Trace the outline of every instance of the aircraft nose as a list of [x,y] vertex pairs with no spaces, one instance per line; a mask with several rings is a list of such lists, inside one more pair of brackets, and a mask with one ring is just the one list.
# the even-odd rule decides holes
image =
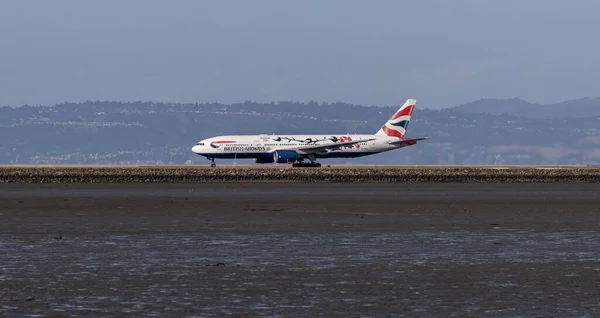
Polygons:
[[201,151],[201,146],[198,145],[194,145],[191,150],[193,151],[191,152],[198,153]]

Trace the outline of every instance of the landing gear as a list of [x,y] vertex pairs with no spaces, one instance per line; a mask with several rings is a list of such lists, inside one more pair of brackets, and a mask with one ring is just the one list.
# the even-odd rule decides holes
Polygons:
[[211,167],[216,167],[215,159],[213,158],[206,158],[211,161]]
[[321,167],[321,164],[317,162],[316,161],[315,156],[311,154],[312,155],[308,155],[308,159],[310,160],[310,163],[304,163],[303,158],[299,159],[299,161],[292,164],[293,167]]
[[303,163],[305,162],[297,162],[292,164],[293,167],[321,167],[321,164],[317,162]]

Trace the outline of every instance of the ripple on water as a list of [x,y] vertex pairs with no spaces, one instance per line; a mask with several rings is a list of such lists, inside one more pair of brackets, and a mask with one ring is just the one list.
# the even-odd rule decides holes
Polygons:
[[[217,237],[198,235],[113,236],[103,238],[62,240],[60,245],[49,239],[34,244],[3,237],[0,247],[0,294],[11,299],[23,299],[23,294],[38,290],[48,310],[58,312],[91,311],[141,313],[154,316],[166,311],[179,311],[192,306],[208,312],[230,313],[243,312],[246,308],[284,314],[291,308],[298,310],[326,308],[335,302],[342,301],[349,308],[377,306],[389,301],[389,295],[379,294],[376,288],[394,288],[394,278],[413,276],[414,266],[427,266],[433,272],[443,272],[448,264],[522,263],[531,265],[561,261],[565,262],[600,261],[600,251],[595,243],[600,241],[600,232],[557,232],[498,231],[476,233],[463,231],[441,232],[284,235],[232,235]],[[498,290],[527,287],[514,282],[514,276],[503,274],[478,283]],[[416,312],[429,312],[442,305],[435,299],[415,303],[414,298],[395,298]],[[510,314],[514,308],[509,306],[501,312],[487,308],[480,298],[461,308],[480,312],[491,310],[490,314]],[[436,284],[410,285],[410,279],[403,288],[421,297],[436,289]],[[536,296],[521,301],[534,303],[548,297],[548,291],[542,291]],[[22,302],[0,307],[7,312],[24,308]],[[578,270],[564,270],[564,278],[582,276]],[[600,271],[600,267],[584,266],[589,270]],[[384,271],[370,270],[377,266],[389,269]],[[222,262],[226,266],[208,266]],[[370,291],[374,296],[365,296]]]

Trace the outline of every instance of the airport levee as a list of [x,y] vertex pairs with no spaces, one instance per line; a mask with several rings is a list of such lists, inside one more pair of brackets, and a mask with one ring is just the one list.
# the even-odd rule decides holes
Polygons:
[[0,183],[166,183],[209,182],[518,182],[600,182],[600,166],[417,166],[402,165],[398,166],[354,165],[325,165],[319,168],[295,168],[288,165],[222,165],[212,168],[205,165],[0,165]]

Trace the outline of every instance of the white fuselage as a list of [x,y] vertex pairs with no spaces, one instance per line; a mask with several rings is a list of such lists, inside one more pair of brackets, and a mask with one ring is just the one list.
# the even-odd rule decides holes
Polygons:
[[197,143],[191,150],[195,153],[210,158],[232,159],[237,158],[259,158],[267,156],[272,156],[272,152],[276,150],[296,150],[299,154],[303,154],[302,147],[323,145],[332,143],[332,138],[342,141],[348,141],[367,140],[363,142],[338,149],[327,151],[314,152],[313,155],[317,158],[355,158],[400,148],[402,146],[390,144],[389,141],[398,139],[393,137],[369,134],[350,134],[346,135],[334,134],[289,135],[239,135],[219,136],[205,139]]
[[428,138],[407,139],[405,135],[407,126],[416,103],[416,99],[408,99],[375,134],[342,134],[272,135],[238,135],[220,136],[204,139],[191,148],[194,153],[207,157],[213,161],[212,166],[215,166],[214,159],[254,158],[256,163],[292,163],[298,161],[301,165],[303,160],[307,158],[313,163],[316,158],[355,158],[375,154],[416,144],[416,142]]

